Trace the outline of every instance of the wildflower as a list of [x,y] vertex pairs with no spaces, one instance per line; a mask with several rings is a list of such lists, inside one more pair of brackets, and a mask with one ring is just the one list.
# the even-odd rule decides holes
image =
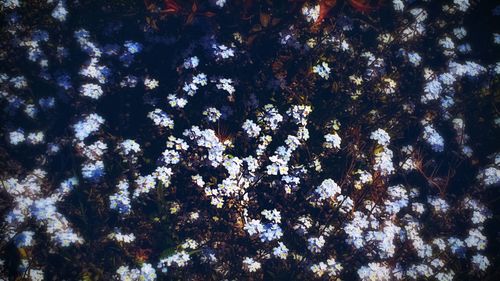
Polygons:
[[390,143],[390,137],[388,133],[384,130],[380,128],[371,133],[370,138],[371,139],[377,141],[378,144],[385,147],[386,146]]
[[132,41],[129,40],[124,43],[124,47],[126,48],[128,53],[132,54],[136,54],[142,51],[143,47],[140,43]]
[[52,17],[53,17],[59,21],[61,22],[65,21],[67,16],[68,12],[66,9],[64,0],[59,0],[59,1],[52,13]]
[[447,212],[449,208],[449,204],[444,200],[440,198],[436,197],[430,197],[428,198],[428,202],[432,207],[434,212],[438,213],[438,214]]
[[437,132],[431,124],[427,124],[424,128],[423,137],[429,145],[431,145],[432,149],[437,152],[442,152],[444,149],[444,140],[441,135]]
[[172,94],[170,95],[168,95],[167,98],[169,102],[169,105],[175,108],[175,107],[179,108],[183,108],[186,106],[187,102],[187,100],[183,98],[178,98],[176,95]]
[[421,98],[422,103],[427,103],[430,101],[438,99],[443,90],[443,86],[442,85],[438,79],[433,79],[425,84],[424,90],[424,94]]
[[82,168],[82,174],[83,178],[87,179],[94,182],[98,181],[104,174],[104,165],[103,161],[97,161],[93,162],[89,162],[83,165]]
[[228,0],[215,0],[215,5],[220,8],[223,8],[227,1]]
[[129,139],[127,139],[120,143],[120,148],[123,152],[124,155],[129,155],[140,152],[141,151],[140,146],[138,143],[133,140]]
[[307,4],[305,4],[302,8],[302,14],[307,18],[305,19],[309,22],[316,22],[319,17],[320,10],[320,6],[318,5],[311,7]]
[[364,281],[382,281],[387,280],[387,281],[392,279],[391,276],[390,269],[386,266],[380,263],[371,262],[367,266],[363,266],[359,268],[357,272],[360,279]]
[[221,115],[220,111],[215,108],[211,107],[203,111],[203,115],[207,117],[205,118],[210,122],[217,122]]
[[464,241],[468,248],[475,248],[478,250],[484,250],[486,247],[487,242],[487,238],[483,235],[480,228],[477,228],[469,230],[469,235]]
[[222,45],[212,44],[212,47],[214,54],[217,58],[218,59],[227,59],[231,57],[234,57],[234,49],[221,44]]
[[26,138],[28,144],[34,145],[38,144],[43,143],[45,138],[45,134],[43,132],[39,131],[37,132],[29,133]]
[[322,78],[326,80],[329,79],[330,72],[331,70],[327,62],[321,62],[321,63],[313,67],[313,73],[315,73],[319,75]]
[[341,192],[340,187],[336,184],[334,180],[330,179],[325,179],[321,184],[321,185],[316,188],[314,192],[318,197],[318,201],[323,201],[329,199],[333,199],[333,197]]
[[5,1],[1,1],[0,4],[3,8],[14,9],[20,6],[20,4],[19,0],[3,0]]
[[258,125],[251,120],[249,119],[248,119],[243,123],[242,127],[249,137],[255,138],[259,136],[261,129]]
[[407,56],[410,63],[411,63],[415,66],[419,66],[421,62],[422,58],[421,57],[418,53],[414,52],[409,52]]
[[243,267],[246,271],[251,272],[255,272],[261,268],[261,263],[254,260],[254,259],[249,257],[245,257],[243,260]]
[[394,9],[395,10],[399,12],[403,11],[405,7],[404,1],[400,0],[392,0]]
[[109,238],[114,240],[118,242],[125,243],[130,243],[134,241],[135,241],[136,238],[134,234],[132,233],[128,234],[124,234],[119,231],[119,229],[115,229],[115,232],[109,234],[108,237]]
[[373,165],[374,170],[378,171],[382,174],[381,175],[385,176],[393,174],[395,170],[392,159],[393,155],[393,151],[385,147],[382,150],[378,151],[376,151],[375,156],[375,162],[374,167]]
[[157,276],[155,270],[150,263],[143,263],[140,269],[131,269],[127,266],[121,266],[117,269],[116,274],[120,281],[152,281],[156,280]]
[[152,90],[158,87],[159,85],[159,81],[154,79],[148,78],[147,77],[144,81],[144,85],[145,85],[147,89]]
[[156,125],[163,128],[173,129],[174,125],[174,121],[163,111],[160,109],[155,109],[155,110],[148,113],[148,118],[150,118],[154,123]]
[[274,248],[273,249],[273,255],[281,259],[286,259],[288,255],[289,250],[288,249],[282,242],[278,242],[278,246]]
[[89,97],[93,99],[97,99],[101,97],[103,93],[101,86],[91,83],[87,83],[89,84],[84,84],[80,89],[80,94],[83,96]]
[[197,56],[193,56],[193,57],[188,58],[185,60],[183,65],[185,69],[196,68],[199,64],[199,60]]
[[462,27],[458,27],[453,29],[453,33],[457,38],[458,39],[460,40],[466,37],[467,33],[466,29]]
[[496,185],[500,182],[500,169],[496,167],[489,167],[482,170],[478,173],[477,177],[485,186],[489,186]]
[[99,130],[99,127],[104,123],[104,119],[96,113],[92,113],[84,117],[84,119],[80,121],[73,125],[73,128],[75,133],[75,137],[79,140],[81,141],[88,137],[91,134]]
[[12,145],[18,145],[25,141],[26,138],[25,137],[24,131],[22,129],[18,129],[15,131],[13,131],[9,133],[9,140]]
[[486,271],[486,270],[490,265],[490,263],[487,257],[483,255],[479,254],[477,254],[472,257],[472,262],[474,266],[478,269],[482,271]]
[[168,268],[169,267],[173,266],[182,267],[186,266],[190,259],[189,255],[186,251],[182,250],[182,251],[177,252],[166,258],[160,259],[158,266],[162,271],[162,272],[166,272]]
[[453,0],[453,3],[456,8],[460,11],[463,12],[467,11],[470,6],[469,0]]
[[14,242],[17,248],[29,247],[32,246],[34,242],[33,237],[35,233],[32,231],[23,231],[15,237]]
[[234,88],[232,79],[222,78],[221,78],[216,85],[217,89],[220,89],[225,91],[229,93],[229,95],[231,95],[235,93],[235,88]]
[[323,236],[318,236],[320,237],[312,237],[307,240],[308,242],[308,249],[313,253],[319,253],[321,252],[323,247],[325,244],[325,240]]
[[144,193],[147,193],[156,186],[156,181],[153,175],[148,175],[146,176],[139,176],[135,181],[137,188],[134,192],[133,196],[134,198],[139,196]]
[[131,205],[130,194],[128,190],[129,186],[128,182],[126,180],[122,180],[118,183],[117,187],[118,189],[117,193],[113,194],[109,197],[110,205],[110,209],[112,209],[116,210],[120,213],[123,214],[127,214],[131,212]]

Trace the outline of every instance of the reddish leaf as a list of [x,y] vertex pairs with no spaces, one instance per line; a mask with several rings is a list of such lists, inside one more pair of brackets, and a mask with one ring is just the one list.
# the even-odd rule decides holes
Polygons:
[[212,17],[216,15],[216,13],[208,11],[204,13],[204,16],[207,17]]
[[181,6],[175,1],[177,0],[164,0],[164,4],[165,8],[164,10],[169,11],[171,13],[175,13],[181,10]]
[[381,4],[381,0],[378,1],[377,4],[372,5],[372,4],[368,3],[371,1],[365,0],[348,0],[349,4],[356,10],[360,12],[370,12],[378,8]]
[[319,16],[314,25],[316,25],[320,24],[329,12],[336,4],[336,0],[321,0],[319,4],[320,5],[320,9]]

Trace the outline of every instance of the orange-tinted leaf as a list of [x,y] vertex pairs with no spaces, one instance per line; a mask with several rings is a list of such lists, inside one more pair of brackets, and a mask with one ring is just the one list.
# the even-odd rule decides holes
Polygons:
[[269,23],[270,19],[270,15],[265,13],[260,13],[260,22],[263,27],[267,27]]

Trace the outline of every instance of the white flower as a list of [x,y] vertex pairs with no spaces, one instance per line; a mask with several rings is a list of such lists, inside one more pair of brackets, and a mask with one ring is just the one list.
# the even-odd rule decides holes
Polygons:
[[83,165],[82,168],[82,174],[83,178],[93,181],[96,181],[100,179],[104,174],[104,165],[103,161],[97,161],[93,162],[89,162]]
[[234,88],[232,79],[223,78],[222,77],[216,85],[217,89],[220,89],[225,91],[229,93],[229,95],[231,95],[235,93],[235,88]]
[[320,6],[318,5],[311,7],[307,4],[305,4],[302,8],[302,14],[305,16],[307,21],[310,22],[314,22],[319,18]]
[[109,238],[114,240],[118,242],[126,243],[130,243],[134,241],[135,241],[136,236],[132,233],[128,234],[124,234],[122,233],[117,229],[116,228],[115,232],[109,234],[108,237]]
[[281,259],[286,259],[288,255],[289,250],[288,249],[282,242],[278,242],[278,246],[274,248],[273,249],[273,255]]
[[199,64],[199,60],[197,56],[193,56],[193,57],[188,58],[184,61],[183,65],[185,69],[196,68]]
[[148,113],[148,118],[150,118],[154,123],[156,125],[160,127],[165,128],[173,129],[174,125],[174,121],[163,111],[160,109],[155,109],[155,110]]
[[158,268],[162,269],[163,272],[166,272],[168,267],[175,265],[178,267],[183,267],[187,265],[190,259],[190,255],[185,251],[183,250],[181,251],[176,253],[166,258],[160,259],[158,266]]
[[405,7],[405,6],[404,2],[401,0],[393,0],[393,4],[394,10],[398,11],[399,12],[403,11]]
[[424,89],[424,95],[422,95],[421,99],[422,103],[426,104],[430,101],[438,99],[443,90],[443,86],[442,85],[438,79],[433,79],[425,84]]
[[110,195],[109,199],[110,203],[110,209],[112,209],[116,210],[120,213],[123,214],[127,214],[131,212],[131,205],[130,194],[128,190],[129,186],[128,182],[125,180],[121,180],[118,184],[117,186],[118,190],[115,194]]
[[418,53],[414,52],[409,52],[407,56],[408,56],[408,60],[415,66],[419,66],[421,62],[422,58],[421,57]]
[[220,8],[224,7],[224,4],[225,6],[227,0],[215,0],[216,2],[215,1],[216,6],[218,6]]
[[465,28],[461,27],[457,28],[455,28],[453,29],[453,33],[457,38],[457,39],[461,40],[461,39],[465,38],[465,37],[467,34],[467,32]]
[[214,54],[217,58],[218,59],[227,59],[231,57],[234,57],[234,49],[221,44],[222,45],[218,45],[214,43],[213,45],[212,43],[212,47]]
[[244,228],[248,233],[250,235],[254,235],[259,233],[263,231],[264,229],[264,227],[260,220],[252,219],[245,224]]
[[147,89],[152,90],[158,87],[159,85],[159,81],[154,79],[146,78],[144,81],[144,85],[145,85]]
[[482,271],[485,271],[490,265],[490,263],[487,257],[483,255],[479,254],[477,254],[472,257],[472,262],[474,266],[478,269]]
[[327,134],[323,137],[325,137],[325,141],[324,146],[329,149],[336,148],[336,149],[340,149],[341,139],[339,135],[335,132],[332,134]]
[[14,237],[14,242],[18,248],[28,247],[32,246],[34,242],[33,237],[35,233],[32,231],[24,231]]
[[428,198],[428,202],[432,207],[434,212],[438,213],[436,214],[441,214],[447,212],[449,208],[449,204],[444,200],[440,198],[436,197],[430,197]]
[[392,160],[393,154],[392,150],[391,150],[386,147],[381,150],[382,151],[377,151],[375,155],[375,162],[373,166],[374,170],[379,171],[383,176],[387,176],[394,173],[395,169]]
[[444,149],[444,140],[442,136],[437,132],[431,124],[428,124],[424,126],[423,138],[431,147],[434,151],[438,152],[442,152]]
[[207,117],[205,118],[210,122],[217,122],[222,115],[220,111],[218,109],[211,107],[210,107],[203,111],[203,115]]
[[97,99],[101,97],[103,93],[103,91],[100,85],[95,84],[91,83],[89,83],[81,86],[80,90],[80,94],[83,96],[89,97],[93,99]]
[[93,113],[88,115],[82,120],[73,125],[74,133],[75,131],[75,136],[78,140],[82,141],[86,138],[91,134],[99,130],[100,126],[104,123],[104,119],[96,113]]
[[327,62],[322,62],[322,63],[317,65],[313,67],[313,73],[315,73],[319,75],[321,77],[326,80],[330,78],[329,77],[331,70]]
[[478,250],[483,250],[486,248],[487,240],[486,236],[484,236],[479,228],[474,228],[476,229],[470,229],[468,233],[469,233],[469,236],[464,241],[468,248],[475,248]]
[[500,183],[500,169],[496,167],[489,167],[484,169],[479,172],[477,178],[482,181],[482,183],[486,186],[496,185],[496,184]]
[[323,201],[329,199],[333,199],[334,196],[341,193],[341,189],[333,179],[326,179],[321,183],[322,184],[315,189],[315,193],[318,197],[318,201]]
[[357,272],[359,277],[362,281],[387,281],[392,280],[391,276],[391,272],[389,268],[383,264],[379,263],[372,262],[367,265],[368,266],[363,266],[359,268]]
[[[4,1],[0,1],[0,5],[4,8],[12,9],[16,8],[20,6],[20,4],[19,0],[2,0]],[[42,274],[43,276],[43,273]]]
[[152,265],[148,263],[143,263],[140,269],[131,269],[127,266],[122,266],[117,269],[116,274],[120,281],[152,281],[156,280],[157,276],[156,272]]
[[37,132],[29,133],[27,137],[27,139],[26,137],[28,143],[34,145],[38,144],[43,143],[45,138],[45,134],[41,131]]
[[18,130],[10,132],[9,135],[9,140],[12,145],[17,145],[25,141],[25,137],[24,132],[22,129],[18,129]]
[[66,9],[64,0],[60,0],[55,8],[52,13],[52,17],[53,17],[59,21],[61,22],[65,21],[67,16],[68,12]]
[[322,249],[325,244],[325,240],[323,236],[318,236],[320,237],[312,237],[307,240],[308,242],[308,248],[311,252],[316,253],[320,253]]
[[245,257],[243,260],[243,266],[246,271],[251,272],[255,272],[261,268],[261,263],[256,261],[252,258],[248,257]]
[[464,12],[468,10],[470,6],[469,0],[453,0],[453,2],[455,6],[459,11]]
[[377,141],[378,144],[385,147],[386,146],[390,143],[390,137],[388,133],[384,130],[380,128],[371,133],[370,138],[371,139]]
[[258,125],[251,120],[249,119],[248,119],[243,123],[242,127],[249,137],[255,138],[259,136],[261,129]]

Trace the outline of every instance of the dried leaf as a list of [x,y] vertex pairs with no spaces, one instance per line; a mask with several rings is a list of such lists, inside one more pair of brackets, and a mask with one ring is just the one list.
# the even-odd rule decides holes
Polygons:
[[260,13],[260,22],[263,27],[267,27],[269,25],[270,19],[270,15],[265,13]]

